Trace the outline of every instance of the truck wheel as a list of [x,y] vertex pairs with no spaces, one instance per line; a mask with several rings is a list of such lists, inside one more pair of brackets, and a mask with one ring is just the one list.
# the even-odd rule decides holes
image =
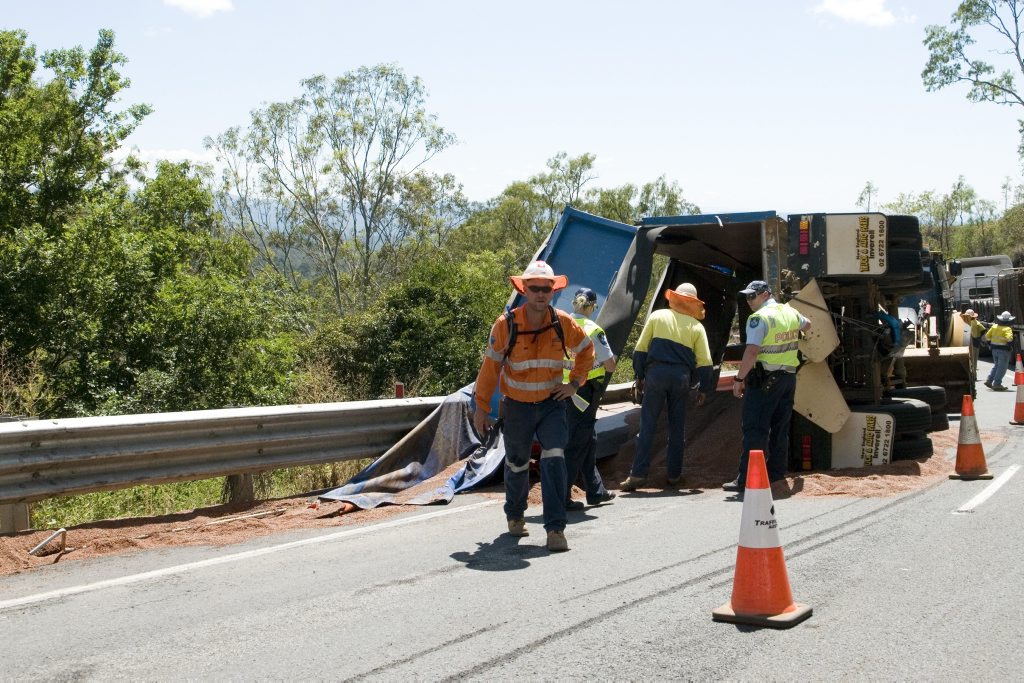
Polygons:
[[927,403],[930,407],[932,413],[941,412],[944,414],[947,400],[946,391],[944,387],[938,386],[914,386],[897,389],[893,389],[889,393],[892,398],[913,398]]
[[889,249],[908,249],[921,250],[923,242],[917,217],[902,215],[887,216],[888,238]]
[[900,439],[893,441],[892,448],[892,461],[914,459],[930,457],[933,453],[933,445],[930,439],[926,437],[918,437],[920,438]]
[[895,398],[879,405],[857,406],[850,406],[851,411],[862,413],[885,413],[890,415],[894,418],[893,431],[893,438],[897,439],[902,435],[923,435],[930,430],[932,422],[930,406],[925,402],[911,398]]
[[932,413],[932,425],[929,431],[932,432],[944,431],[949,429],[950,425],[947,414],[943,413]]
[[887,277],[899,277],[901,281],[905,279],[917,282],[922,281],[924,277],[924,272],[921,253],[921,249],[891,249],[888,254]]

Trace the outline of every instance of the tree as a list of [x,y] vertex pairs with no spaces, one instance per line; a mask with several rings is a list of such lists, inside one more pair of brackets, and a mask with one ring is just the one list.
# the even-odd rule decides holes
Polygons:
[[415,265],[409,278],[388,288],[376,302],[363,312],[349,317],[342,324],[326,325],[316,331],[309,348],[332,364],[338,384],[348,388],[348,399],[371,399],[390,395],[395,381],[403,381],[411,393],[422,396],[447,394],[472,381],[479,367],[489,331],[511,290],[502,260],[492,252],[482,252],[468,258],[451,261],[441,257],[423,260]]
[[361,67],[333,80],[320,75],[302,81],[303,94],[289,102],[273,103],[253,112],[248,131],[234,128],[206,142],[226,165],[218,198],[233,231],[245,237],[267,265],[278,270],[298,292],[309,282],[327,288],[338,314],[365,307],[401,267],[396,257],[407,240],[420,238],[416,233],[422,226],[407,220],[421,212],[425,197],[446,204],[460,193],[451,178],[430,179],[420,167],[454,142],[454,136],[443,129],[426,107],[426,90],[420,79],[407,77],[396,65]]
[[958,179],[951,189],[949,196],[951,207],[961,226],[967,223],[974,212],[979,200],[976,191],[969,185],[965,181],[964,176],[959,176]]
[[[0,31],[0,234],[9,236],[22,226],[40,225],[50,235],[57,233],[85,199],[112,190],[124,174],[138,169],[137,163],[129,158],[123,167],[113,167],[108,158],[152,109],[139,103],[122,110],[113,109],[122,91],[131,84],[118,70],[126,63],[125,57],[114,50],[114,33],[101,29],[96,45],[87,53],[81,48],[47,51],[37,60],[35,47],[27,43],[27,35],[22,31]],[[48,82],[37,82],[34,78],[39,63],[54,74]]]
[[[1024,107],[1024,100],[1016,89],[1015,76],[1024,73],[1024,57],[1021,50],[1022,29],[1021,20],[1024,5],[1016,0],[963,0],[952,15],[949,28],[935,25],[926,26],[924,44],[929,52],[929,58],[921,78],[927,91],[935,91],[954,84],[965,83],[969,86],[967,97],[970,102],[990,102],[1003,105]],[[998,66],[973,56],[977,52],[981,52],[975,35],[978,28],[989,28],[1005,47],[994,51],[1005,63]],[[1024,162],[1024,120],[1018,120],[1021,139],[1017,153]]]
[[1014,185],[1012,179],[1007,175],[1000,187],[1003,193],[1004,201],[1004,212],[1009,209],[1009,201],[1014,189]]
[[857,200],[856,205],[862,208],[867,212],[871,212],[871,206],[872,198],[877,195],[877,187],[870,181],[868,181],[862,190]]

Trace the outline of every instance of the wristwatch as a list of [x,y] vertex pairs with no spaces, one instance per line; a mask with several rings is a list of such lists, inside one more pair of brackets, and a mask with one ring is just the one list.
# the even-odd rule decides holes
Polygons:
[[577,380],[573,379],[571,379],[569,383],[573,386],[575,390],[579,389],[581,385],[580,384]]
[[737,374],[737,376],[734,376],[735,381],[740,382],[740,383],[745,382],[745,376],[744,378],[740,378]]

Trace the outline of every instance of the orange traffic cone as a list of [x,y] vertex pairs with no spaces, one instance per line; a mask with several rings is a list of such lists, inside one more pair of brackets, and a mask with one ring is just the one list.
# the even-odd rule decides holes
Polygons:
[[963,397],[956,458],[955,473],[948,476],[952,479],[972,480],[979,479],[992,479],[993,475],[988,472],[973,407],[973,401],[970,395],[964,395]]
[[731,601],[712,611],[713,620],[789,629],[812,615],[811,606],[793,602],[783,552],[780,544],[774,506],[763,451],[750,450],[739,541]]
[[1016,400],[1013,420],[1009,423],[1015,425],[1024,425],[1024,383],[1020,383],[1016,389]]
[[1016,354],[1016,361],[1014,377],[1014,385],[1019,386],[1024,385],[1024,364],[1022,361],[1021,354]]

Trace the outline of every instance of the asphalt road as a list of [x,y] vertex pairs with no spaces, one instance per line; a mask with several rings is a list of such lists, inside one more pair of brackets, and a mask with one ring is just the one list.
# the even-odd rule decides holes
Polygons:
[[[569,553],[553,555],[544,550],[539,507],[528,511],[529,538],[507,537],[500,502],[469,495],[444,508],[413,509],[398,518],[339,531],[290,534],[225,548],[184,548],[65,564],[0,579],[0,680],[183,679],[480,680],[629,679],[896,679],[915,680],[1016,679],[1024,668],[1017,617],[1023,612],[1020,509],[1024,509],[1024,427],[1011,427],[1016,392],[997,394],[978,386],[977,419],[982,432],[1004,432],[1007,440],[985,453],[994,481],[944,481],[896,498],[787,498],[774,503],[794,598],[813,607],[813,617],[790,630],[780,631],[712,622],[710,611],[730,598],[742,504],[719,491],[625,496],[606,506],[570,515]],[[933,455],[953,459],[955,451]]]

